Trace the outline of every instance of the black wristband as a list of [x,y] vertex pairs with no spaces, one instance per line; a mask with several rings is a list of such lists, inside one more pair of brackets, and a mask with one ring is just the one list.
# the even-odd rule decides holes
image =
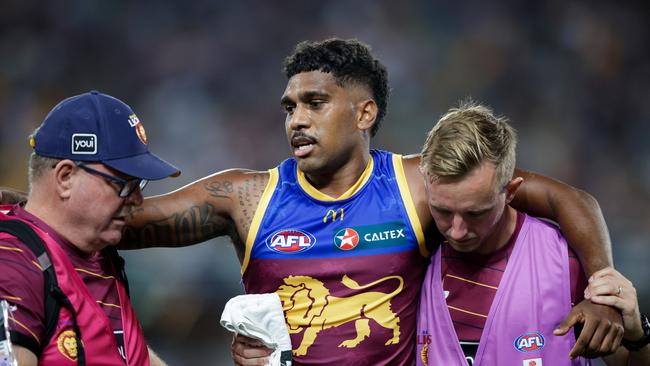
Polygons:
[[645,314],[641,314],[641,323],[643,332],[643,336],[639,340],[635,341],[630,341],[624,338],[621,343],[627,350],[632,351],[638,351],[645,346],[650,343],[650,322],[648,318]]

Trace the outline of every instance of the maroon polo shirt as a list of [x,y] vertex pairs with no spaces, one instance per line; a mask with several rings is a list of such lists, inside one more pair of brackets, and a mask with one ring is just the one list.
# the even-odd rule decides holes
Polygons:
[[[17,239],[0,239],[0,298],[5,299],[17,309],[12,313],[15,321],[10,323],[11,330],[33,338],[41,347],[44,335],[44,282],[43,273],[37,265],[38,261],[32,251]],[[120,331],[122,327],[120,304],[115,284],[117,279],[110,261],[101,251],[90,255],[79,250],[40,219],[26,211],[20,205],[16,205],[8,214],[29,221],[50,235],[63,249],[71,260],[73,266],[87,287],[91,295],[104,311],[110,320],[114,330]],[[39,350],[30,349],[37,355]]]

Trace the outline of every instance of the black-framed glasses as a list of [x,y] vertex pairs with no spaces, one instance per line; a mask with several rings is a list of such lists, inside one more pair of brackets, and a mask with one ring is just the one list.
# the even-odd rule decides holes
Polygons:
[[94,169],[81,162],[77,162],[76,165],[80,168],[89,173],[97,175],[103,178],[107,181],[116,184],[118,187],[117,193],[120,198],[125,198],[132,194],[138,187],[142,190],[149,181],[145,179],[136,178],[128,180],[123,179],[119,177],[108,174]]

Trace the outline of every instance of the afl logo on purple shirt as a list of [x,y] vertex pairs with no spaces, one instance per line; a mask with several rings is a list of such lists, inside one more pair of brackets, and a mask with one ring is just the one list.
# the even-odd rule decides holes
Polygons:
[[545,341],[543,336],[538,332],[532,332],[523,334],[516,338],[514,342],[514,346],[518,351],[523,352],[529,352],[540,351],[544,347]]
[[266,244],[268,248],[276,252],[290,254],[301,252],[308,250],[314,246],[316,242],[315,238],[311,233],[296,229],[284,229],[274,233],[265,240]]

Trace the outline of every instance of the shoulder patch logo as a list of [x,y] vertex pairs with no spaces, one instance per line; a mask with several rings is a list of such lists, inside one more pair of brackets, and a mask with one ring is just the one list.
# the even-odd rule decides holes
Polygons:
[[345,251],[354,249],[358,245],[359,241],[359,234],[353,229],[349,228],[345,228],[340,230],[336,233],[334,238],[334,242],[337,248]]
[[276,252],[286,254],[290,254],[307,251],[315,245],[316,239],[312,234],[302,230],[294,229],[285,229],[278,231],[268,237],[265,241],[268,248]]
[[544,338],[541,333],[537,332],[531,332],[523,334],[516,338],[514,342],[514,346],[518,351],[523,352],[529,352],[540,351],[544,346],[545,342]]
[[57,347],[60,353],[70,360],[76,362],[78,353],[77,349],[76,334],[73,330],[67,330],[62,332],[61,332],[57,339]]

